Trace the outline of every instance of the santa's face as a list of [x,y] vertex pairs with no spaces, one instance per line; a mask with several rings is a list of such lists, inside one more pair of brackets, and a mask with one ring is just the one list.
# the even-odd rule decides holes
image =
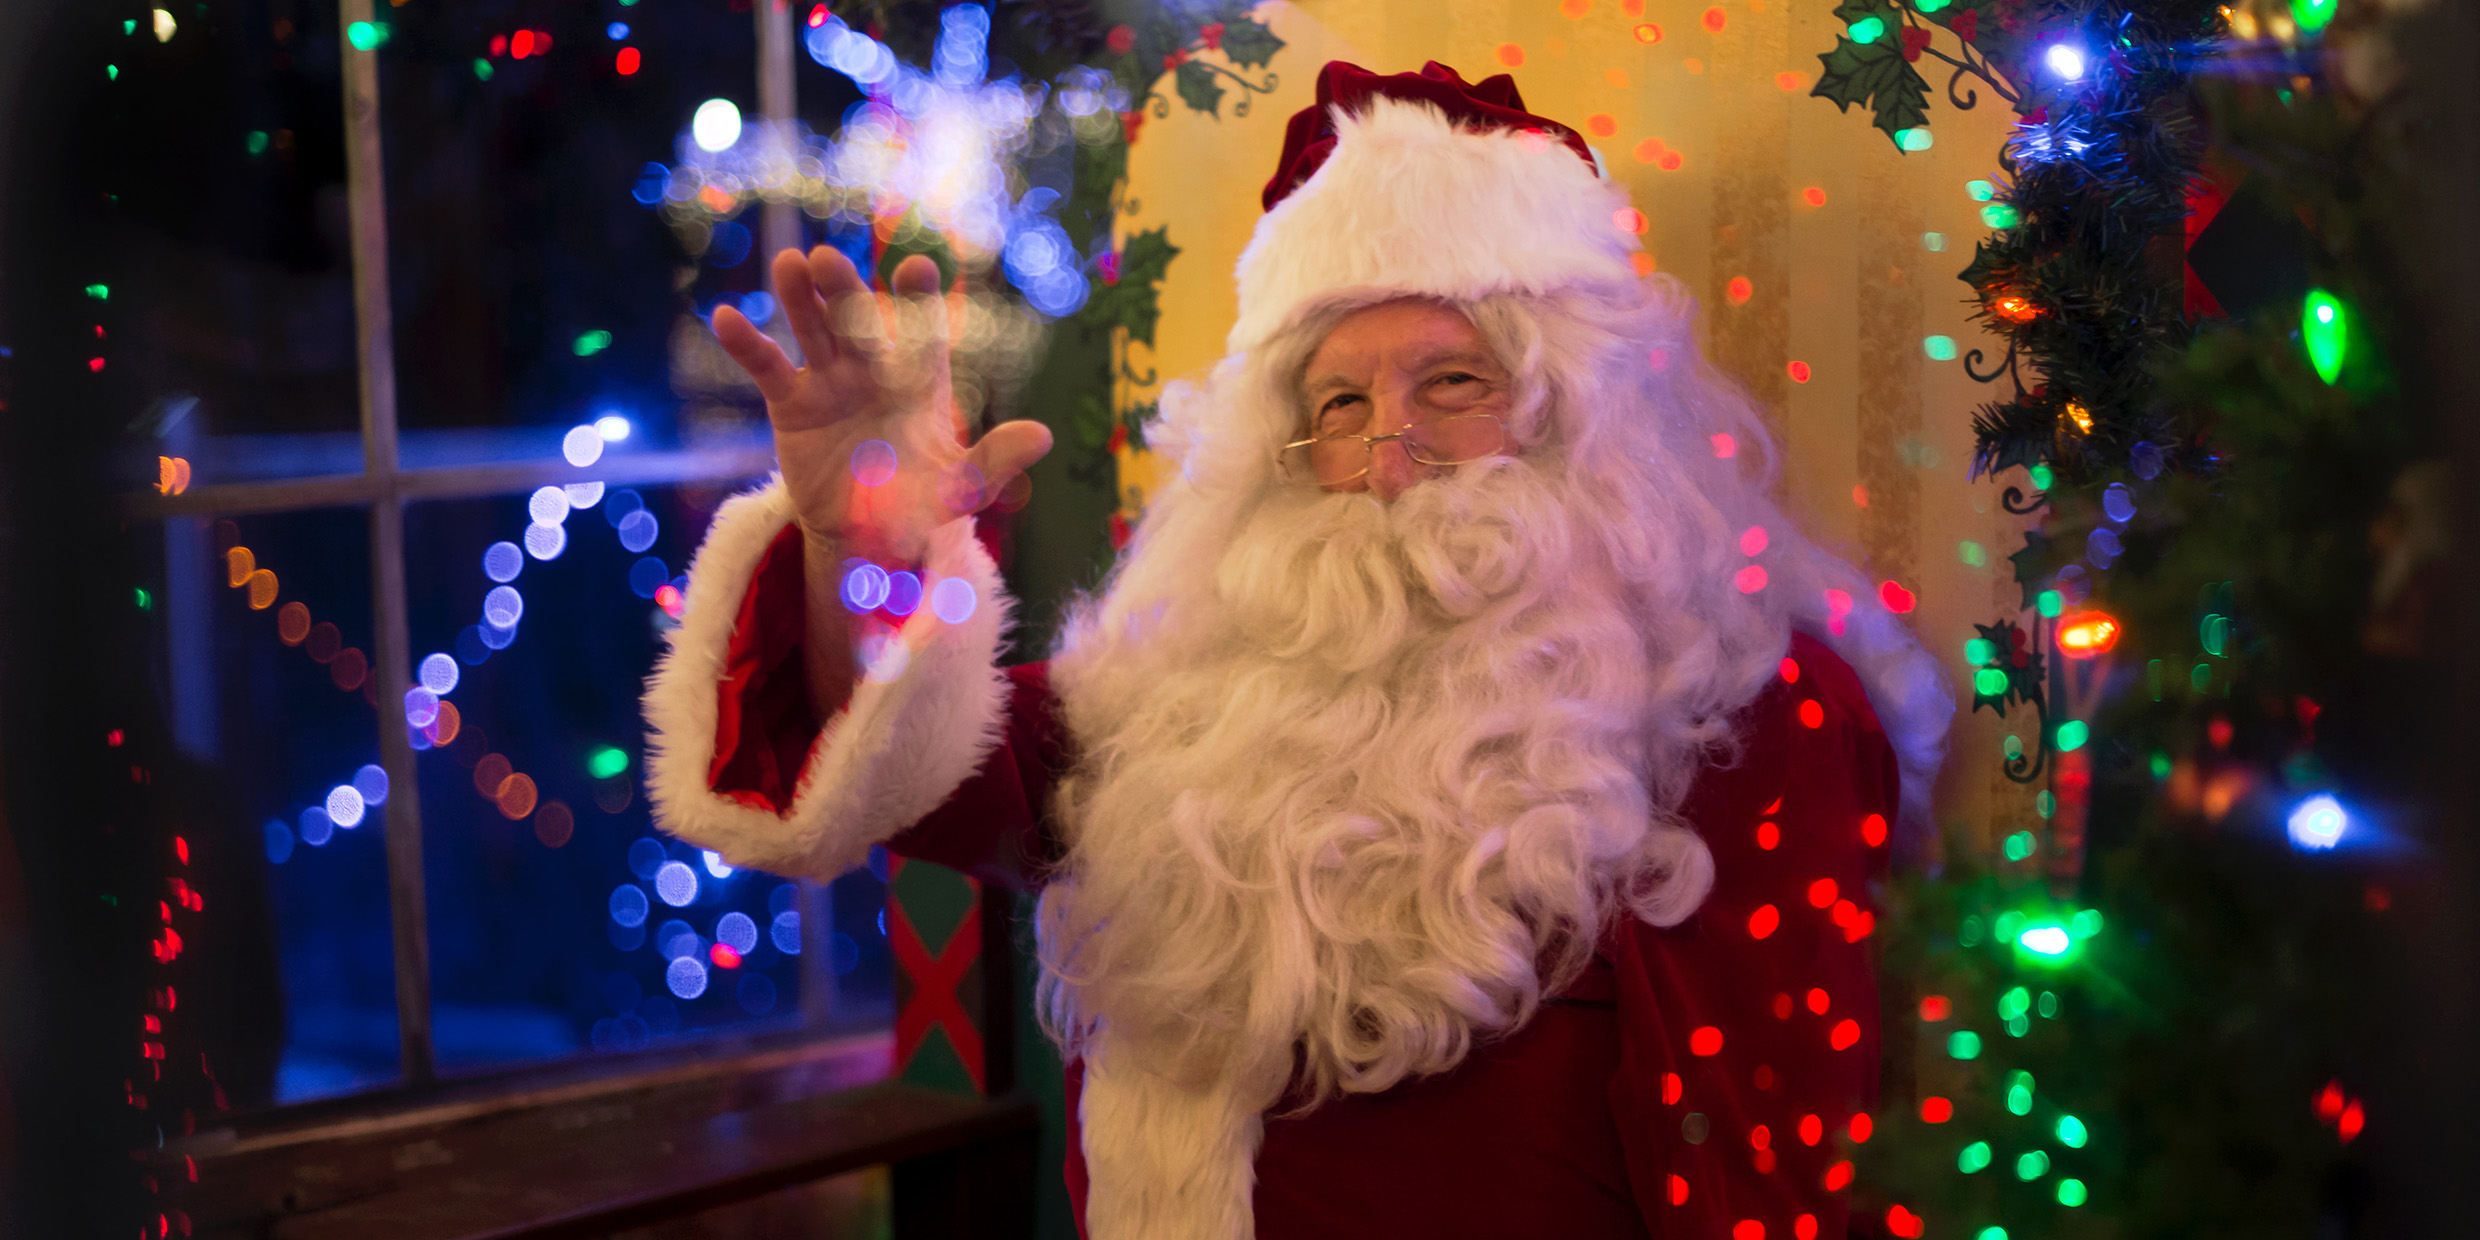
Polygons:
[[1503,420],[1513,398],[1509,377],[1482,335],[1461,312],[1430,300],[1398,300],[1360,308],[1342,319],[1317,346],[1303,372],[1300,399],[1308,420],[1289,460],[1301,477],[1335,491],[1368,491],[1389,502],[1409,487],[1461,464],[1508,450]]

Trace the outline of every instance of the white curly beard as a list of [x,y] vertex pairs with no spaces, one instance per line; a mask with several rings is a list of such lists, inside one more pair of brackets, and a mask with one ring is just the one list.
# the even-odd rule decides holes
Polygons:
[[[1063,1050],[1084,1056],[1090,1230],[1097,1239],[1251,1236],[1252,1164],[1265,1110],[1289,1096],[1305,1104],[1453,1069],[1477,1040],[1512,1031],[1573,978],[1615,916],[1676,924],[1711,888],[1711,855],[1676,813],[1700,767],[1732,747],[1730,717],[1772,677],[1794,624],[1825,628],[1828,594],[1866,588],[1859,574],[1799,536],[1763,492],[1767,476],[1714,456],[1705,438],[1718,427],[1760,450],[1765,436],[1742,397],[1700,370],[1647,371],[1647,346],[1678,347],[1679,316],[1659,300],[1505,297],[1463,307],[1517,379],[1507,422],[1519,452],[1416,485],[1391,502],[1288,485],[1272,477],[1271,452],[1296,426],[1298,362],[1328,324],[1311,315],[1288,342],[1226,361],[1205,385],[1170,392],[1151,441],[1182,468],[1157,496],[1105,596],[1074,611],[1051,670],[1079,759],[1054,802],[1068,853],[1041,897],[1039,1012]],[[1856,616],[1837,649],[1862,669],[1907,752],[1932,769],[1950,701],[1926,658],[1891,617]],[[1770,586],[1751,594],[1734,586],[1748,525],[1770,530]]]

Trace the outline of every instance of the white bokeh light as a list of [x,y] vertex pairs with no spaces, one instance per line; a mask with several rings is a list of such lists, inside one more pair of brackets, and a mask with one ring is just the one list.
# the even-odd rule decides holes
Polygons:
[[721,152],[735,146],[743,128],[740,110],[729,100],[718,98],[706,101],[697,108],[692,120],[692,135],[699,148],[709,152]]

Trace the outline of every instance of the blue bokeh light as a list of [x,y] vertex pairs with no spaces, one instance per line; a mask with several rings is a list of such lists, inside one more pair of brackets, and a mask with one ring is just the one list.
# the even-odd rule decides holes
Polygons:
[[2136,512],[2137,508],[2132,490],[2123,483],[2112,483],[2104,492],[2102,503],[2105,514],[2111,522],[2123,525],[2132,519]]
[[642,926],[652,906],[643,889],[633,884],[623,884],[614,888],[609,898],[608,905],[611,920],[624,927]]
[[799,955],[801,948],[800,915],[798,911],[787,909],[776,914],[770,924],[769,937],[778,950],[789,955]]
[[626,859],[629,870],[640,879],[651,880],[667,859],[667,852],[661,841],[649,837],[641,837],[630,845],[626,853]]
[[718,921],[715,932],[715,940],[731,948],[739,954],[746,955],[756,948],[758,941],[758,932],[755,921],[745,913],[735,911],[724,914]]
[[2294,846],[2304,851],[2325,851],[2334,848],[2347,833],[2352,819],[2334,796],[2320,793],[2309,797],[2294,808],[2288,818],[2287,831]]
[[641,599],[651,599],[670,576],[667,565],[661,559],[649,556],[641,558],[631,565],[628,576],[628,582],[632,592]]
[[921,580],[917,575],[909,571],[899,571],[889,575],[887,593],[883,606],[891,614],[898,617],[908,617],[919,607],[923,592]]
[[707,988],[708,974],[704,963],[691,956],[683,956],[673,960],[666,970],[666,984],[668,989],[682,1000],[693,1000],[701,996]]
[[514,587],[503,585],[495,588],[486,594],[483,605],[483,615],[491,627],[512,631],[522,617],[524,608],[522,596]]
[[951,577],[942,579],[932,588],[930,601],[932,609],[939,619],[948,624],[962,624],[976,612],[978,602],[976,592],[971,582],[963,578]]
[[526,561],[523,552],[514,542],[500,541],[490,545],[483,554],[482,563],[485,574],[492,581],[502,583],[513,581],[520,573]]
[[657,894],[665,903],[675,907],[683,907],[693,902],[698,894],[699,882],[695,871],[685,863],[676,860],[664,862],[656,871],[653,879]]
[[858,614],[875,610],[886,601],[889,590],[889,574],[877,565],[866,561],[849,562],[841,588],[841,596],[846,608]]
[[617,528],[620,544],[631,553],[644,553],[655,543],[659,532],[658,519],[649,511],[639,508],[628,512],[618,520]]
[[553,524],[534,524],[528,526],[523,537],[526,551],[536,559],[547,561],[558,558],[565,550],[567,545],[567,534],[563,525]]
[[336,826],[348,829],[357,828],[364,819],[366,807],[357,789],[350,784],[342,784],[331,789],[325,800],[326,815]]
[[386,771],[376,764],[366,764],[357,770],[352,783],[367,806],[383,806],[388,799],[390,784]]
[[436,695],[444,696],[450,694],[460,682],[461,674],[457,661],[448,653],[434,653],[425,657],[418,666],[418,678],[421,686]]

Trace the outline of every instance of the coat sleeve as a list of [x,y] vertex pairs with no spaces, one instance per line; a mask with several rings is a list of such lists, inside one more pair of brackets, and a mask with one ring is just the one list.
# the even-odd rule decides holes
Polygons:
[[[692,564],[682,622],[646,691],[649,794],[659,826],[740,866],[826,880],[865,860],[870,846],[903,837],[902,853],[952,864],[983,877],[1020,882],[1045,853],[1036,829],[1060,751],[1043,667],[1003,670],[996,665],[1013,605],[970,520],[955,521],[935,532],[924,572],[924,600],[858,683],[845,708],[822,720],[809,697],[803,663],[806,587],[800,535],[779,480],[725,504]],[[953,579],[971,587],[971,607],[937,588]]]
[[1738,764],[1702,779],[1686,808],[1715,856],[1716,886],[1694,917],[1670,930],[1631,924],[1611,940],[1623,1030],[1620,1065],[1610,1090],[1634,1195],[1653,1235],[1807,1240],[1846,1235],[1851,1146],[1870,1137],[1879,1081],[1879,1009],[1871,884],[1882,875],[1899,792],[1894,755],[1852,670],[1820,643],[1795,638],[1783,680],[1757,701],[1742,728],[1747,750]]

